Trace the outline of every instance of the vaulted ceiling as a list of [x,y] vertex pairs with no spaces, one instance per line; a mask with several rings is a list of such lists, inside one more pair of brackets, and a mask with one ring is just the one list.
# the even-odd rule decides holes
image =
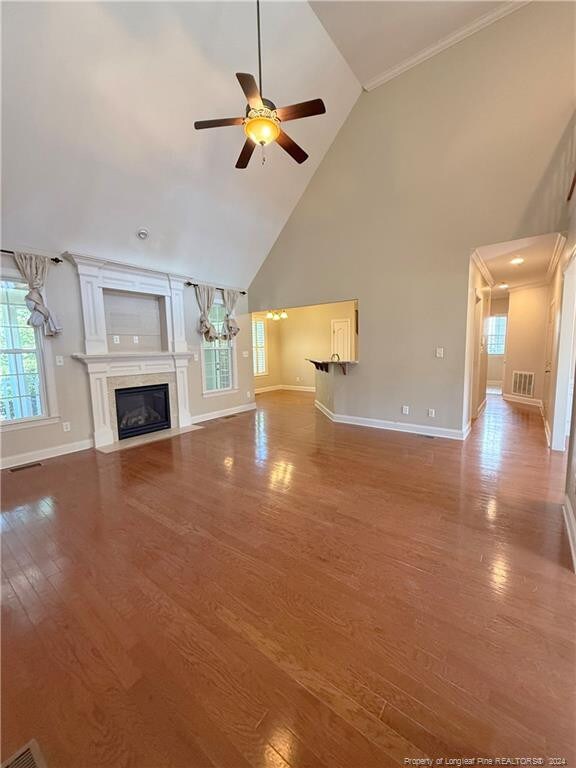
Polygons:
[[[512,9],[514,3],[462,1],[398,2],[262,2],[264,95],[280,106],[321,96],[328,114],[287,124],[286,131],[309,152],[310,159],[299,167],[275,144],[266,150],[264,166],[258,149],[246,171],[233,167],[245,138],[240,126],[195,132],[194,120],[243,115],[245,100],[233,73],[257,71],[255,1],[245,2],[4,2],[2,12],[2,128],[3,174],[2,247],[54,254],[67,250],[172,271],[222,285],[247,287],[257,272],[360,93],[362,86],[373,87]],[[142,227],[149,231],[148,240],[140,241],[135,233]]]
[[[286,131],[309,152],[310,159],[300,167],[276,145],[267,148],[265,166],[257,150],[247,171],[233,167],[245,139],[241,126],[195,132],[194,120],[243,115],[246,101],[233,73],[257,71],[255,2],[157,2],[57,3],[3,3],[3,218],[2,247],[54,252],[69,250],[173,271],[225,285],[246,287],[256,272],[361,91],[357,80],[307,3],[264,3],[262,10],[263,60],[263,92],[279,106],[318,97],[324,98],[328,114],[286,124]],[[142,227],[150,230],[148,239],[140,242],[135,233]]]

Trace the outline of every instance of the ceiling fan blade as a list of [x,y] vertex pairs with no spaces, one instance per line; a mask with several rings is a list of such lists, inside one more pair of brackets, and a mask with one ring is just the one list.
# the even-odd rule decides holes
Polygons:
[[278,117],[283,121],[298,119],[326,113],[326,108],[321,98],[308,101],[276,109]]
[[245,73],[236,73],[236,76],[243,91],[250,107],[254,109],[261,109],[263,106],[262,98],[260,94],[258,86],[253,75]]
[[280,130],[280,133],[276,141],[297,163],[301,164],[308,158],[308,154],[285,133],[284,131]]
[[246,168],[254,151],[256,145],[254,143],[251,139],[247,138],[242,149],[235,166],[237,168],[242,169]]
[[233,118],[215,119],[213,120],[197,121],[193,124],[195,129],[203,129],[210,128],[227,126],[242,125],[245,120],[241,117],[237,117]]

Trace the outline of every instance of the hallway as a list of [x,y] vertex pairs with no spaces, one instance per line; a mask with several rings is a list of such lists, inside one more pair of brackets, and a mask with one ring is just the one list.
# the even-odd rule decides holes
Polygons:
[[539,412],[492,397],[466,443],[331,423],[313,407],[312,394],[280,391],[258,396],[258,411],[207,423],[203,430],[109,455],[88,451],[58,458],[26,471],[2,474],[5,590],[3,633],[4,755],[36,737],[50,768],[67,768],[82,762],[83,768],[226,766],[230,768],[382,768],[403,763],[404,757],[539,756],[574,758],[575,593],[562,514],[564,457],[548,452]]

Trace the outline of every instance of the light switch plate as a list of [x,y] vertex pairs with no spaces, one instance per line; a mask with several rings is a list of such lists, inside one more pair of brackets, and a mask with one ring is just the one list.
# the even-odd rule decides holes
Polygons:
[[55,358],[56,365],[59,366],[63,366],[64,364],[64,360],[63,356],[59,355],[58,354]]
[[436,414],[435,413],[435,409],[431,408],[429,408],[428,411],[428,416],[431,418],[435,418]]
[[250,353],[246,350],[245,349],[242,353],[242,355],[244,358],[248,358],[249,354]]
[[402,408],[402,414],[405,415],[409,415],[410,411],[410,410],[409,406],[405,405],[403,405]]
[[133,343],[135,344],[139,344],[139,337],[137,336],[133,336]]
[[114,335],[113,338],[113,344],[119,344],[120,342],[120,338],[118,335]]
[[64,432],[70,432],[71,430],[71,426],[70,422],[64,422],[63,421],[62,426]]
[[437,347],[436,350],[436,358],[444,358],[444,348],[442,347]]

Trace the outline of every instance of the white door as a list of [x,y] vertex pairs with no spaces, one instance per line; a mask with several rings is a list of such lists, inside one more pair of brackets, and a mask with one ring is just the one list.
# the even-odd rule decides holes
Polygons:
[[351,332],[349,319],[343,319],[339,320],[332,320],[331,355],[337,354],[340,360],[345,360],[347,361],[351,359]]

